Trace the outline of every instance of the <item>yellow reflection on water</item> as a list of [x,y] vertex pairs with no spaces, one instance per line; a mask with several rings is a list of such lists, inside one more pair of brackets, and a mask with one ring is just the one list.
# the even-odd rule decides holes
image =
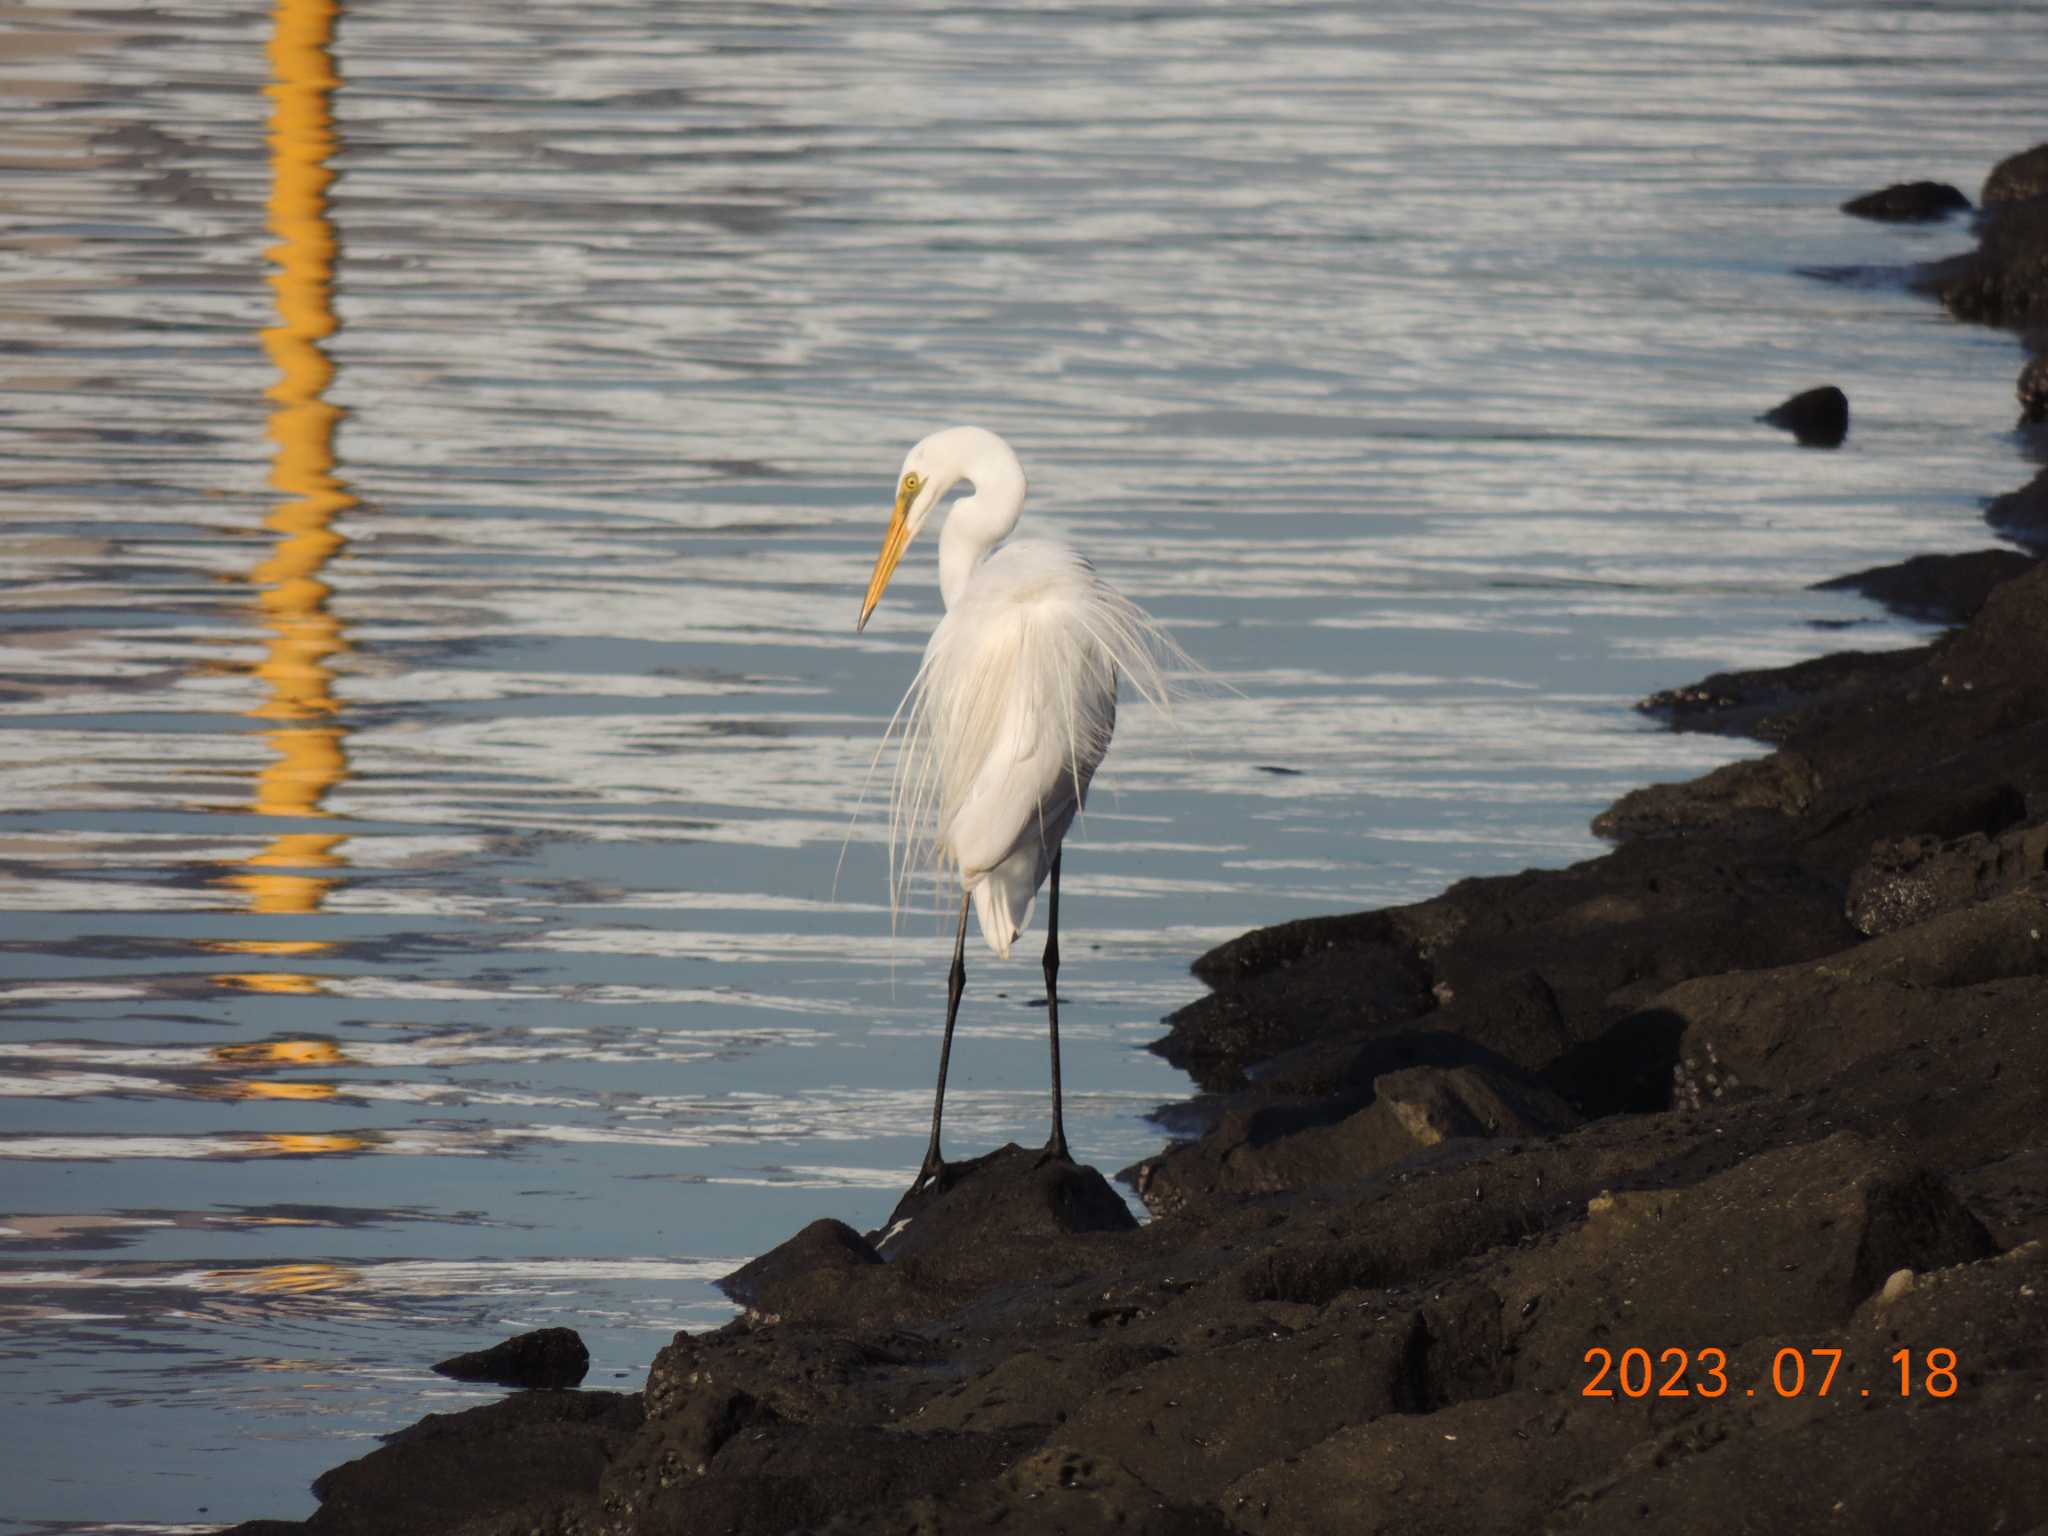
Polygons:
[[266,1065],[270,1064],[323,1065],[345,1064],[349,1059],[333,1041],[306,1039],[231,1044],[215,1047],[210,1053],[215,1060],[233,1064]]
[[310,1102],[333,1098],[341,1091],[334,1085],[325,1083],[258,1080],[228,1080],[209,1084],[198,1090],[200,1097],[237,1100]]
[[[252,809],[263,815],[300,819],[326,816],[325,799],[347,774],[346,733],[329,661],[348,646],[322,573],[346,543],[333,522],[357,503],[335,471],[334,436],[343,412],[324,398],[335,371],[321,344],[338,329],[331,290],[338,242],[327,204],[337,138],[329,98],[340,82],[331,55],[337,0],[278,0],[268,54],[272,70],[269,148],[272,176],[268,226],[277,241],[268,250],[278,321],[261,332],[264,348],[278,370],[267,433],[274,445],[270,483],[284,496],[264,522],[277,538],[247,578],[259,589],[258,610],[269,637],[256,673],[268,687],[267,698],[250,714],[273,724],[263,737],[276,759],[259,774]],[[265,915],[317,914],[342,865],[344,834],[287,831],[220,883],[241,893],[252,912]],[[283,970],[219,976],[219,984],[287,996],[320,991],[316,977]],[[333,949],[330,940],[252,941],[214,945],[237,953],[281,956],[318,954]]]
[[341,1265],[319,1262],[268,1266],[251,1269],[212,1270],[205,1273],[205,1280],[211,1288],[251,1295],[310,1294],[344,1289],[361,1281],[360,1272]]
[[265,1133],[253,1139],[253,1150],[259,1153],[296,1156],[355,1153],[368,1150],[371,1144],[369,1138],[347,1133],[308,1134],[292,1133]]
[[[317,977],[297,972],[246,972],[242,973],[217,973],[209,978],[215,985],[229,989],[276,995],[316,995],[323,990]],[[323,949],[333,946],[322,944]]]

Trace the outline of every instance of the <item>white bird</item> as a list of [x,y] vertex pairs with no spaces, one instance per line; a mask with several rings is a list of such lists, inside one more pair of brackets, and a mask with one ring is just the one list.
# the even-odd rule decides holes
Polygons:
[[1043,958],[1051,1047],[1052,1122],[1046,1157],[1069,1161],[1062,1114],[1056,985],[1061,846],[1112,738],[1120,673],[1154,704],[1166,703],[1161,662],[1180,655],[1155,622],[1104,582],[1085,559],[1063,543],[1032,539],[1003,542],[1019,521],[1027,487],[1018,457],[1000,437],[978,427],[954,427],[924,438],[904,459],[887,531],[862,603],[857,629],[864,627],[908,546],[946,496],[965,480],[975,492],[952,505],[939,540],[939,582],[947,612],[930,637],[921,667],[890,728],[903,724],[891,833],[892,871],[898,890],[925,853],[959,875],[962,893],[929,1144],[913,1190],[944,1178],[939,1136],[950,1047],[965,982],[964,950],[968,912],[974,910],[988,947],[1004,959],[1029,922],[1038,890],[1051,879],[1048,931]]

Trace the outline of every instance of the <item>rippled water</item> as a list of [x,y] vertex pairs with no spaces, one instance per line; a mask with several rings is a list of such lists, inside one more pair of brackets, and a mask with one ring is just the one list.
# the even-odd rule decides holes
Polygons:
[[[1983,544],[1975,498],[2010,483],[2009,341],[1953,327],[1890,283],[1819,285],[1798,268],[1892,265],[1961,247],[1961,227],[1901,232],[1841,219],[1840,197],[1909,175],[1976,183],[2039,88],[2027,7],[1076,5],[972,13],[921,5],[442,4],[284,0],[277,8],[37,6],[0,36],[8,163],[0,546],[0,1350],[0,1530],[128,1520],[163,1527],[306,1511],[310,1476],[420,1413],[488,1396],[432,1378],[424,1363],[530,1325],[573,1324],[594,1348],[593,1385],[632,1385],[668,1332],[728,1315],[708,1281],[820,1212],[877,1220],[920,1153],[948,937],[931,911],[891,922],[869,764],[938,606],[925,548],[861,638],[851,627],[902,450],[930,427],[974,419],[1009,435],[1032,472],[1034,523],[1067,532],[1224,684],[1165,721],[1131,710],[1066,860],[1068,1115],[1078,1154],[1113,1168],[1157,1144],[1144,1113],[1184,1084],[1143,1050],[1206,944],[1260,922],[1419,897],[1458,877],[1590,855],[1589,814],[1632,783],[1702,770],[1729,745],[1655,733],[1626,702],[1710,669],[1911,638],[1856,600],[1801,591],[1806,582],[1907,552]],[[1043,1137],[1043,1014],[1034,960],[974,958],[949,1108],[952,1149]],[[1749,419],[1785,393],[1841,381],[1857,414],[1844,451],[1803,453]]]

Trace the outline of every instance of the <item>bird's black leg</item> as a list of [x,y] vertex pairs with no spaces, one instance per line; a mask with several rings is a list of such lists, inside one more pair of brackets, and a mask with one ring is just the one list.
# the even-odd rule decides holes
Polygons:
[[964,948],[971,897],[971,892],[963,898],[952,965],[948,982],[948,1003],[939,1066],[929,1144],[920,1169],[911,1187],[913,1193],[943,1179],[945,1168],[940,1152],[940,1135],[945,1087],[952,1039],[965,983]]
[[1067,1162],[1071,1161],[1063,1124],[1060,1053],[1056,985],[1059,962],[1058,933],[1059,891],[1061,850],[1055,849],[1051,865],[1048,935],[1043,957],[1043,967],[1046,985],[1050,1041],[1052,1117],[1050,1138],[1045,1149],[1046,1159]]

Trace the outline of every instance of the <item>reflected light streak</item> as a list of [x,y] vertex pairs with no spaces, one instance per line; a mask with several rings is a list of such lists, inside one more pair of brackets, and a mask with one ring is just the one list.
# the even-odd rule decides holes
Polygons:
[[[271,635],[256,671],[270,692],[251,715],[273,724],[263,737],[276,758],[259,776],[253,809],[263,815],[304,819],[327,816],[324,800],[347,773],[346,740],[329,660],[348,646],[340,621],[330,610],[324,568],[347,543],[332,523],[357,503],[335,471],[334,436],[343,412],[324,397],[336,372],[321,343],[338,329],[331,286],[338,241],[327,208],[334,173],[327,163],[337,144],[329,98],[340,83],[330,50],[338,9],[337,0],[278,0],[270,48],[272,112],[268,140],[272,171],[268,226],[277,241],[268,251],[279,322],[262,330],[262,342],[280,377],[267,393],[274,404],[267,431],[275,447],[270,482],[284,497],[265,521],[277,540],[247,577],[258,589],[259,617]],[[318,912],[342,865],[342,833],[286,832],[220,883],[240,892],[258,915],[306,915]],[[279,995],[318,992],[312,976],[282,971],[217,977],[220,984]],[[331,942],[245,941],[220,947],[247,954],[301,955],[327,952]]]
[[203,1274],[203,1288],[255,1295],[303,1295],[340,1290],[358,1283],[362,1277],[358,1271],[333,1263],[312,1262],[267,1266],[251,1269],[224,1269],[208,1271]]
[[304,1065],[328,1065],[347,1064],[349,1060],[337,1044],[331,1041],[312,1039],[291,1039],[278,1041],[230,1044],[216,1047],[209,1053],[214,1060],[224,1063],[255,1065],[283,1064]]

